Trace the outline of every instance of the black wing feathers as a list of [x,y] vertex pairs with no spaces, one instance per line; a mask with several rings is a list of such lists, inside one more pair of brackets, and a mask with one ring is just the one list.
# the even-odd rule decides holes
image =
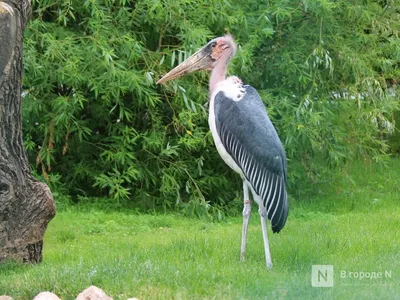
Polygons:
[[214,105],[216,128],[222,143],[227,151],[242,170],[246,178],[250,183],[256,193],[260,196],[267,211],[267,215],[271,222],[273,232],[279,232],[285,224],[288,213],[288,205],[286,187],[286,156],[279,138],[273,125],[267,116],[265,107],[260,97],[255,89],[250,86],[244,86],[246,89],[246,95],[238,102],[226,97],[222,91],[215,96]]

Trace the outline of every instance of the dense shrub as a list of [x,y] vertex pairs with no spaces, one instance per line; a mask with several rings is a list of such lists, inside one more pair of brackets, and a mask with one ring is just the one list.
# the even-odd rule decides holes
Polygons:
[[240,46],[230,70],[258,89],[261,93],[284,144],[289,158],[289,179],[292,187],[308,178],[317,181],[327,168],[357,157],[379,160],[386,156],[387,146],[379,137],[393,131],[392,114],[398,103],[386,91],[386,81],[398,81],[400,53],[399,32],[399,13],[394,1],[283,1],[151,0],[133,1],[93,0],[77,1],[33,0],[33,19],[26,30],[24,50],[25,63],[23,117],[25,143],[33,166],[46,180],[58,180],[69,194],[96,196],[108,194],[115,200],[129,199],[149,209],[156,207],[183,207],[187,213],[201,214],[213,207],[227,207],[241,202],[239,178],[224,165],[214,148],[207,123],[207,74],[199,73],[163,86],[155,86],[156,79],[204,44],[208,39],[231,32]]

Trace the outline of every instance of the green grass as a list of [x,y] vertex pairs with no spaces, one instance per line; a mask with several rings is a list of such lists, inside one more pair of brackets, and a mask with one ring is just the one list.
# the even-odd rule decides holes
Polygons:
[[[174,214],[158,215],[141,215],[131,211],[103,211],[89,206],[63,208],[50,224],[45,239],[43,264],[35,265],[23,265],[14,263],[0,264],[0,294],[7,294],[17,299],[31,299],[39,292],[45,290],[52,291],[64,299],[74,299],[79,292],[92,284],[101,288],[115,299],[126,299],[133,296],[142,299],[280,299],[342,298],[347,299],[374,298],[399,298],[400,291],[400,160],[393,159],[389,168],[354,163],[348,170],[349,176],[344,177],[335,185],[316,186],[315,195],[307,199],[291,199],[291,210],[287,225],[280,234],[269,234],[274,268],[269,272],[265,267],[262,239],[257,209],[254,205],[249,231],[246,262],[240,264],[239,257],[241,230],[241,217],[229,218],[220,224],[194,219],[184,218]],[[327,264],[335,266],[334,288],[312,288],[311,283],[311,266],[317,264]],[[369,279],[341,278],[341,272],[382,272],[384,278]],[[390,272],[391,277],[385,277],[385,271]]]

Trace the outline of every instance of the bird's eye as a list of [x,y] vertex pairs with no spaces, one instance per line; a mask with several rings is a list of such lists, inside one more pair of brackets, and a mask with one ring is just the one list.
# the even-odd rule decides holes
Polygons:
[[211,45],[212,48],[216,48],[215,47],[217,43],[215,42],[214,41]]

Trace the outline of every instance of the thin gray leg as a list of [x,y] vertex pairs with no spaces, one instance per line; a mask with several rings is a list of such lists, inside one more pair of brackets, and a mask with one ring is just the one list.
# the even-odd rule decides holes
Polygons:
[[260,205],[259,209],[259,213],[261,218],[261,222],[263,238],[265,251],[266,264],[268,269],[271,269],[272,267],[271,253],[270,253],[268,237],[267,232],[266,217],[267,215],[265,207],[261,207]]
[[244,201],[243,218],[242,235],[241,250],[240,261],[245,261],[246,243],[247,233],[249,220],[251,212],[251,206],[249,196],[249,192],[248,187],[245,181],[243,179],[243,185]]

